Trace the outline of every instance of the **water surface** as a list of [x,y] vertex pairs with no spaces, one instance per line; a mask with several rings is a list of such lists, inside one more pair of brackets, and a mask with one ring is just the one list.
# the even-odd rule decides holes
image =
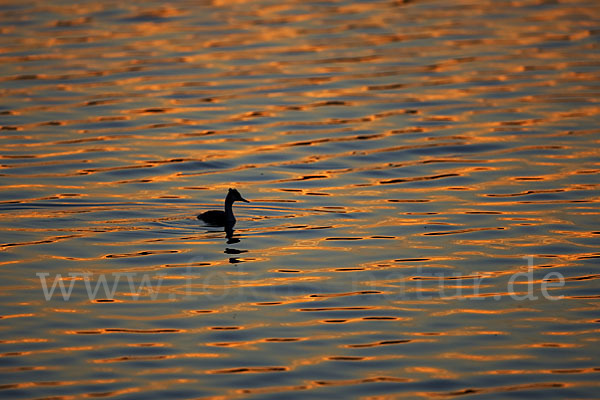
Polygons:
[[[595,1],[331,1],[91,2],[4,2],[0,8],[0,129],[0,283],[0,396],[4,398],[323,398],[327,396],[369,398],[595,398],[599,376],[598,247],[598,154],[598,32],[600,8]],[[195,219],[201,211],[221,207],[228,187],[235,187],[252,203],[235,205],[237,224],[232,237]]]

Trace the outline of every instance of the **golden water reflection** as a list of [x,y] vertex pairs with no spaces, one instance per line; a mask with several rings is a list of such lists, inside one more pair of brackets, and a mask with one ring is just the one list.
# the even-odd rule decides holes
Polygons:
[[[83,1],[77,4],[20,4],[9,0],[0,7],[0,91],[3,101],[0,107],[0,278],[2,282],[0,396],[9,398],[76,397],[215,398],[311,396],[444,398],[471,395],[594,398],[598,371],[597,343],[598,178],[598,4],[584,0],[542,2],[534,0],[443,3],[439,1],[331,2],[251,2],[229,1],[127,4]],[[236,187],[254,201],[236,208],[237,225],[226,230],[203,226],[195,217],[200,211],[220,208],[228,187]]]

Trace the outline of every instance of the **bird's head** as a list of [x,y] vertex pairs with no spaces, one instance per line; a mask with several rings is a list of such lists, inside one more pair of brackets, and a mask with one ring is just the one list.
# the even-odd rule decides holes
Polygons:
[[241,201],[249,203],[249,201],[243,198],[236,188],[229,188],[228,194],[227,197],[231,198],[234,202],[237,201]]

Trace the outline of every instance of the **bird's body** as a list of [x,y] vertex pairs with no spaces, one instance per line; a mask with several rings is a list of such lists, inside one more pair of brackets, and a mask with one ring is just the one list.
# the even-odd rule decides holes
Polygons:
[[202,220],[207,223],[213,225],[225,225],[227,221],[227,216],[225,212],[220,210],[210,210],[198,215],[198,219]]
[[234,216],[232,206],[235,201],[239,201],[250,202],[243,198],[239,192],[235,189],[230,188],[226,197],[224,211],[218,210],[213,210],[207,211],[197,216],[198,219],[203,221],[208,224],[218,226],[225,226],[229,225],[232,226],[235,224],[236,220]]

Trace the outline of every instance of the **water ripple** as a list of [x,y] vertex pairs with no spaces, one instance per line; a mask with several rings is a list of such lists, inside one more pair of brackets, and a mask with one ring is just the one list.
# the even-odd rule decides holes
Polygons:
[[[598,368],[595,347],[597,334],[598,194],[598,5],[593,1],[543,2],[525,0],[446,3],[401,1],[243,2],[113,4],[84,1],[77,4],[4,2],[0,15],[1,104],[0,109],[0,279],[2,285],[0,395],[7,398],[121,397],[126,398],[374,397],[542,396],[546,398],[596,398]],[[230,231],[204,224],[195,217],[204,210],[221,208],[229,187],[236,187],[251,203],[235,204],[236,226]]]

